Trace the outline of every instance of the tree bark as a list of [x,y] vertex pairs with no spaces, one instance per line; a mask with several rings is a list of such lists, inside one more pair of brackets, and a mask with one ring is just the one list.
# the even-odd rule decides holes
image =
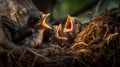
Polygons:
[[[26,18],[27,17],[31,14],[35,13],[36,12],[40,12],[38,10],[32,2],[31,0],[0,0],[0,16],[4,15],[15,21],[20,23],[20,24],[25,22]],[[39,13],[42,14],[42,12]]]
[[1,21],[1,16],[6,16],[14,21],[18,24],[23,25],[26,23],[29,16],[32,15],[36,14],[37,15],[42,15],[43,13],[39,11],[38,10],[34,5],[31,0],[0,0],[0,47],[4,47],[5,49],[9,49],[20,48],[18,46],[11,42],[5,37],[7,37],[4,32],[4,31]]

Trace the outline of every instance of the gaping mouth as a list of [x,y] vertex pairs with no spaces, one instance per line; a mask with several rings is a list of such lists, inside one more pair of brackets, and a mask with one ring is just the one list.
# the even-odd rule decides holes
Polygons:
[[51,29],[51,28],[47,23],[46,25],[46,21],[47,17],[51,14],[49,13],[44,15],[43,14],[43,19],[39,21],[39,24],[37,24],[37,28],[44,29]]
[[62,33],[62,25],[60,23],[57,29],[56,34],[55,34],[57,39],[62,40],[67,40],[67,36],[66,38]]
[[71,33],[73,30],[73,23],[71,18],[68,14],[67,20],[65,24],[65,26],[63,31],[66,33]]

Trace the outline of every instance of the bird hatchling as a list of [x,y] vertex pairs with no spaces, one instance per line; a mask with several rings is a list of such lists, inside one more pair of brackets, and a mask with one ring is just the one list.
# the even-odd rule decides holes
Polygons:
[[62,24],[57,25],[59,26],[54,26],[51,31],[53,35],[50,37],[50,40],[53,44],[58,45],[62,47],[66,44],[67,39],[68,38],[63,35]]
[[64,34],[68,39],[68,43],[72,43],[76,37],[79,32],[81,31],[81,24],[80,20],[76,17],[71,17],[69,14],[68,16],[63,30]]

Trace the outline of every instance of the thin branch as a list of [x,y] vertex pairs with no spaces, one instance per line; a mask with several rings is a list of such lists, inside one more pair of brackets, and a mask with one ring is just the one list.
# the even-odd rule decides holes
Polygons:
[[37,56],[42,58],[46,60],[50,60],[48,58],[44,56],[39,54],[35,51],[34,51],[28,47],[26,47],[27,50],[31,52]]
[[96,7],[94,17],[93,18],[98,14],[99,10],[100,7],[103,1],[104,0],[99,0],[99,1]]

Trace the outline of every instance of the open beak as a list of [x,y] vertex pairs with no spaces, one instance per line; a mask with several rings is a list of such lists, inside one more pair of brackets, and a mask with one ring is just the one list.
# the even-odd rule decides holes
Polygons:
[[43,14],[43,18],[38,25],[38,28],[43,29],[51,29],[51,28],[47,23],[46,25],[46,21],[47,17],[51,14],[49,13],[44,15]]
[[67,34],[72,33],[73,29],[74,29],[72,20],[70,16],[68,14],[67,20],[65,24],[64,31],[63,29],[64,33],[69,33]]
[[55,34],[57,39],[62,40],[67,40],[67,36],[66,38],[62,33],[62,24],[59,24],[59,25]]

